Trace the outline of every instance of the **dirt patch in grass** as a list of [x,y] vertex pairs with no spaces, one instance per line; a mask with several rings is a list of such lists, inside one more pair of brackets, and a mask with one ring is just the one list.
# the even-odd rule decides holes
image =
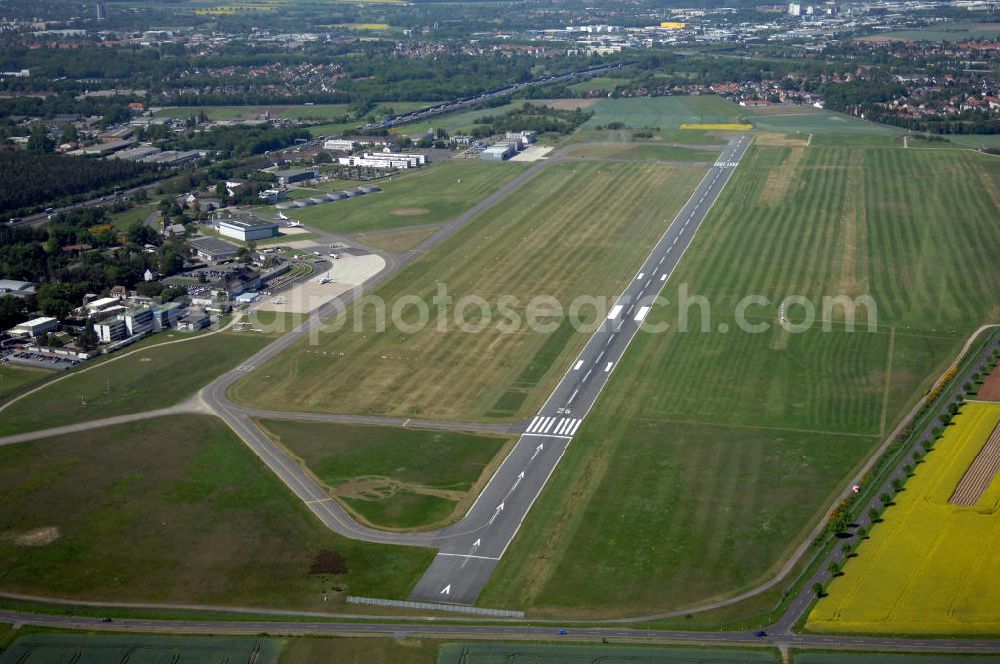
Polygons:
[[60,531],[57,527],[51,526],[37,528],[23,533],[12,533],[4,535],[4,539],[8,539],[18,546],[27,547],[40,547],[49,545],[58,540],[61,535]]
[[790,148],[788,155],[779,168],[772,169],[758,198],[761,204],[771,206],[781,204],[785,199],[795,188],[799,181],[798,173],[800,164],[805,157],[805,148],[801,147]]
[[410,207],[406,208],[398,208],[390,211],[390,214],[397,216],[409,217],[410,216],[420,216],[428,214],[430,210],[426,208],[416,207]]
[[560,110],[574,110],[578,108],[589,108],[603,100],[600,98],[577,99],[571,98],[564,99],[556,99],[536,100],[532,103],[543,105]]
[[776,132],[760,132],[755,135],[755,144],[763,146],[788,147],[802,147],[808,138],[808,134],[791,134]]
[[1000,364],[992,370],[992,371],[986,378],[978,392],[977,398],[981,400],[996,401],[1000,401]]

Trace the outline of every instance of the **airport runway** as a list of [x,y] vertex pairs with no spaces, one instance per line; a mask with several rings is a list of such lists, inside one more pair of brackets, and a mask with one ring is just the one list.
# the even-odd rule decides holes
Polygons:
[[411,600],[463,604],[473,604],[517,532],[521,524],[609,379],[630,343],[640,329],[654,302],[697,232],[700,224],[723,189],[751,143],[750,137],[741,136],[731,140],[674,220],[664,219],[665,232],[580,354],[574,360],[553,392],[464,518],[439,532],[431,544],[440,550],[432,564],[410,594]]
[[[220,377],[201,392],[202,397],[328,528],[344,536],[373,542],[436,548],[440,552],[412,592],[411,599],[454,604],[473,604],[607,381],[696,232],[750,144],[749,136],[732,138],[675,219],[664,219],[664,234],[609,313],[608,318],[593,335],[493,477],[468,513],[458,522],[442,530],[413,533],[386,532],[358,524],[305,469],[265,435],[252,421],[253,410],[232,403],[226,396],[227,387],[300,339],[308,328],[330,312],[321,306],[304,325],[275,341],[240,366]],[[554,159],[535,165],[429,238],[419,249],[427,249],[495,203]],[[373,279],[370,288],[417,256],[411,255],[396,258],[396,263]],[[347,305],[354,293],[344,295]]]

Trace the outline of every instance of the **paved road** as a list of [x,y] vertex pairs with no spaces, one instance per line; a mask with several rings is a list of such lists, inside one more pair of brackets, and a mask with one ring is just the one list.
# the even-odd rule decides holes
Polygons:
[[642,325],[656,298],[696,233],[701,222],[723,189],[751,142],[750,137],[742,136],[732,140],[695,190],[688,202],[673,220],[664,219],[664,234],[579,355],[574,360],[549,398],[529,424],[525,432],[463,519],[438,533],[432,543],[440,552],[410,595],[412,600],[473,604],[514,537],[532,505],[556,467],[630,343]]
[[569,641],[605,639],[611,642],[620,641],[658,643],[724,645],[730,646],[761,645],[815,649],[884,650],[915,652],[991,653],[1000,651],[1000,640],[972,639],[895,639],[884,637],[799,635],[795,634],[757,638],[749,632],[709,632],[612,628],[568,628],[566,636],[557,636],[554,627],[528,626],[515,623],[480,624],[442,624],[431,621],[419,622],[380,622],[371,618],[369,622],[303,621],[248,621],[119,619],[111,623],[102,623],[98,619],[67,615],[43,614],[2,610],[0,614],[0,621],[17,625],[34,625],[54,628],[146,633],[289,635],[346,635],[463,639],[474,638],[548,640],[563,639]]

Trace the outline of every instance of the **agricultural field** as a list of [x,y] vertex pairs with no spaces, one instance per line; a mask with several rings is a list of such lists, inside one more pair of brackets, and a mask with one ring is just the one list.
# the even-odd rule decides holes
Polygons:
[[777,652],[771,649],[743,650],[719,648],[587,645],[471,642],[445,644],[441,648],[437,664],[497,664],[516,661],[541,662],[548,664],[597,664],[605,662],[640,662],[647,664],[776,664],[782,660]]
[[718,157],[720,153],[708,150],[651,143],[636,142],[634,143],[598,143],[576,144],[569,146],[565,151],[566,156],[578,158],[623,160],[628,161],[683,161],[713,163]]
[[170,662],[174,664],[223,664],[227,662],[253,661],[259,664],[277,664],[282,641],[272,639],[172,636],[41,633],[18,638],[14,644],[0,655],[0,664],[30,663],[35,664],[73,664],[78,661],[99,664],[120,664],[126,662]]
[[884,653],[819,652],[801,652],[792,650],[793,657],[792,661],[796,664],[964,664],[1000,664],[1000,655],[979,654],[967,655],[954,653],[944,654]]
[[585,80],[569,85],[568,88],[578,93],[585,93],[591,90],[603,90],[607,92],[613,92],[619,86],[623,86],[628,85],[631,81],[627,78],[605,77],[598,76],[592,77]]
[[158,334],[149,338],[147,345],[186,339],[181,343],[170,343],[146,350],[145,345],[134,347],[140,350],[126,357],[119,357],[133,350],[128,348],[98,364],[86,364],[31,396],[10,405],[0,414],[0,436],[8,435],[171,406],[176,404],[257,351],[272,340],[269,336],[247,332],[228,331],[199,338],[172,331]]
[[[688,332],[681,331],[681,306],[655,306],[646,323],[671,323],[663,334],[640,334],[624,358],[479,600],[483,606],[518,607],[538,615],[609,616],[678,609],[746,591],[770,577],[813,527],[844,481],[948,364],[968,336],[981,322],[999,317],[1000,268],[992,258],[1000,243],[988,222],[999,214],[1000,161],[972,153],[933,150],[753,147],[713,209],[663,295],[678,303],[682,283],[690,296],[704,296],[709,306],[691,305]],[[820,309],[823,295],[867,295],[877,302],[877,326],[868,332],[865,310],[858,311],[857,330],[848,333],[842,310],[833,310],[827,332],[821,324],[795,335],[778,328],[778,301],[790,294],[803,295]],[[734,313],[741,298],[755,293],[771,301],[748,309],[746,323],[770,325],[759,333],[739,331]],[[788,320],[799,323],[803,312],[789,308]]]
[[501,437],[442,431],[348,425],[301,421],[268,419],[260,422],[262,429],[294,455],[332,494],[371,525],[386,528],[416,528],[439,524],[465,513],[496,466],[499,453],[513,444],[513,440]]
[[[384,190],[378,194],[337,201],[333,203],[287,211],[290,216],[310,226],[334,233],[368,232],[408,226],[440,223],[453,219],[487,197],[528,168],[529,164],[499,163],[459,160],[451,160],[379,181],[378,185]],[[338,183],[336,188],[341,190],[345,186]]]
[[[319,335],[317,343],[300,342],[234,385],[230,395],[241,403],[266,404],[268,408],[448,419],[500,421],[523,418],[535,410],[589,334],[576,332],[565,315],[546,315],[549,306],[533,307],[547,326],[536,331],[526,324],[510,325],[511,320],[527,321],[527,306],[534,297],[547,295],[567,307],[576,295],[613,299],[704,174],[704,170],[652,164],[597,162],[552,163],[512,194],[372,293],[385,304],[387,322],[394,306],[404,325],[389,325],[378,333],[378,303],[363,304],[339,321],[344,329]],[[439,318],[434,302],[442,283],[455,304],[468,297],[481,297],[491,320],[483,319],[479,303],[467,308],[465,330],[454,322],[455,305]],[[424,327],[417,326],[415,298],[429,306],[432,317]],[[607,310],[599,305],[582,307],[581,318],[592,321]]]
[[901,634],[1000,634],[1000,619],[995,608],[1000,600],[1000,581],[994,555],[1000,543],[1000,483],[994,477],[988,488],[971,506],[962,505],[956,490],[1000,420],[1000,404],[967,403],[955,419],[884,514],[883,521],[872,528],[869,540],[863,541],[841,575],[830,584],[827,596],[819,601],[805,624],[810,631]]
[[288,639],[279,659],[279,664],[315,664],[319,661],[340,664],[433,664],[436,660],[440,642],[423,639],[400,639],[362,637],[352,638],[320,638],[301,637]]
[[1000,401],[1000,365],[996,365],[986,377],[979,389],[976,398],[980,400],[995,401]]
[[[83,432],[0,448],[0,588],[9,592],[105,601],[175,602],[314,610],[338,610],[346,593],[393,597],[404,596],[434,555],[429,550],[373,545],[339,537],[323,527],[308,510],[219,419],[205,416],[174,416]],[[314,561],[323,550],[342,556],[347,572],[310,574]]]

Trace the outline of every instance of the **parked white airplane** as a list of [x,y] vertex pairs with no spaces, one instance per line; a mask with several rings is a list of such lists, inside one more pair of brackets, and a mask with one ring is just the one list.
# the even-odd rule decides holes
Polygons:
[[302,223],[298,221],[292,220],[286,225],[291,228],[297,227],[301,227]]
[[280,305],[285,304],[285,300],[283,298],[279,297],[272,300],[273,303],[276,304]]
[[282,212],[279,211],[277,215],[279,219],[284,220],[289,220],[289,217]]

